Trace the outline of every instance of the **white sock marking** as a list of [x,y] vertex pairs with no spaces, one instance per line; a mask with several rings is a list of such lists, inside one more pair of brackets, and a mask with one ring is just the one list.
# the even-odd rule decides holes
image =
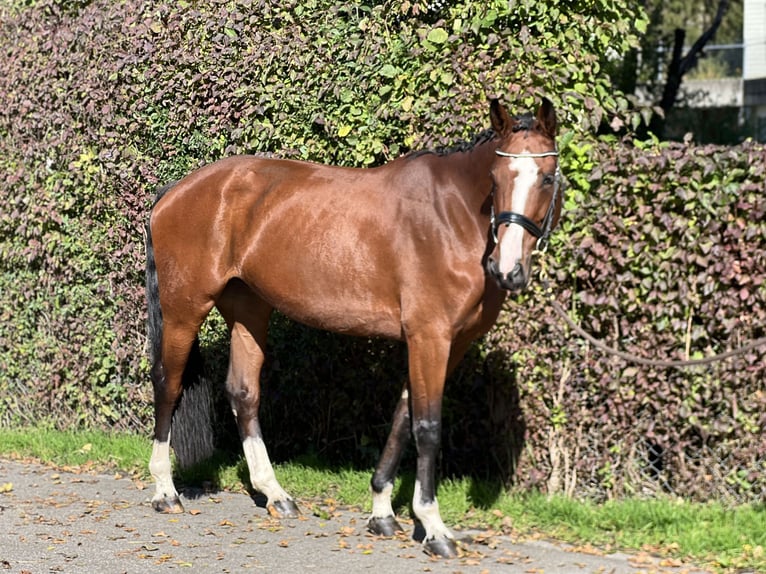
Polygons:
[[170,460],[170,454],[169,437],[168,441],[162,442],[155,439],[153,443],[153,447],[149,465],[150,472],[156,484],[156,491],[153,499],[158,500],[178,497],[172,478],[172,468]]
[[380,493],[372,491],[372,518],[382,518],[394,516],[394,513],[391,502],[391,498],[393,489],[393,484],[388,483]]
[[282,488],[277,480],[267,452],[266,446],[260,437],[247,437],[243,442],[243,449],[247,461],[252,487],[267,497],[269,503],[279,500],[291,500],[291,498]]
[[422,499],[422,494],[420,482],[416,480],[413,499],[413,509],[415,514],[421,522],[426,532],[425,540],[431,540],[435,538],[445,538],[454,539],[453,535],[443,522],[440,516],[438,501],[435,497],[432,502],[424,503]]

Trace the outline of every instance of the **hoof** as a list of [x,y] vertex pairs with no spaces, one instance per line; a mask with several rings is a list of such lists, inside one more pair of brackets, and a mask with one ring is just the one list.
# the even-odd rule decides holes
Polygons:
[[170,498],[163,498],[152,500],[152,505],[155,511],[166,514],[179,514],[184,512],[183,506],[178,496]]
[[403,532],[404,530],[397,521],[394,516],[388,516],[386,517],[371,517],[369,520],[367,525],[368,531],[376,535],[390,537],[395,536],[397,532]]
[[267,508],[269,515],[275,518],[297,518],[300,516],[300,512],[293,500],[286,499],[288,500],[278,500],[267,505]]
[[423,542],[424,549],[427,554],[444,558],[454,558],[458,556],[458,551],[457,546],[454,540],[450,538],[443,537],[441,538],[436,538],[429,540]]

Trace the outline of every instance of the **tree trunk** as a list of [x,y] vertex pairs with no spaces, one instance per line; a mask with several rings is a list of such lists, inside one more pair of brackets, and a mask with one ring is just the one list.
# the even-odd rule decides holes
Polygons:
[[685,29],[675,29],[672,55],[668,70],[667,77],[662,97],[658,105],[663,111],[663,117],[656,114],[652,117],[649,130],[660,138],[664,136],[665,120],[676,102],[684,75],[696,66],[706,44],[713,38],[721,23],[729,5],[729,0],[720,0],[715,18],[708,29],[701,34],[686,54],[682,57],[683,46],[685,38]]

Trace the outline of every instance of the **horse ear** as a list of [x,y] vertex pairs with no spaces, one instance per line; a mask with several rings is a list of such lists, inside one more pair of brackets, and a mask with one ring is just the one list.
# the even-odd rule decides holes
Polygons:
[[504,137],[510,133],[515,122],[509,115],[498,99],[495,98],[490,101],[490,116],[492,128],[499,136]]
[[544,97],[536,115],[536,119],[541,130],[544,133],[551,138],[555,139],[557,131],[557,123],[554,106],[551,101]]

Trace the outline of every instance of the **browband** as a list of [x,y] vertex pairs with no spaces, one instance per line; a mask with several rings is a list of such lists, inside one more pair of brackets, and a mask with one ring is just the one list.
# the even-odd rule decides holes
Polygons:
[[536,153],[510,153],[502,151],[498,149],[494,152],[500,156],[514,158],[536,158],[552,156],[557,156],[560,154],[556,150],[544,152]]

